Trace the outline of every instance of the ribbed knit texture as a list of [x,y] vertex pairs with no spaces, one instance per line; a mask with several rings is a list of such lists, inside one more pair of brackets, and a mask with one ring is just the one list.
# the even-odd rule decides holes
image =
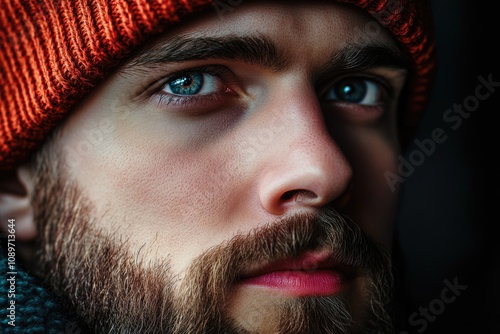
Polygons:
[[[11,276],[6,274],[9,271],[7,258],[5,252],[8,245],[1,240],[0,245],[0,268],[3,274],[0,286],[0,333],[11,334],[47,334],[78,333],[83,334],[89,332],[77,319],[75,314],[69,312],[37,279],[30,275],[16,264],[15,285],[15,296],[9,297],[10,282],[6,280]],[[14,326],[7,324],[11,320],[7,315],[11,314],[8,308],[12,299],[15,303],[15,309],[13,314],[15,317]]]
[[[21,162],[40,145],[45,137],[84,95],[115,69],[119,62],[147,38],[167,30],[174,23],[180,21],[190,13],[202,10],[211,11],[215,16],[216,12],[210,1],[202,0],[0,0],[0,169],[10,169]],[[409,109],[401,120],[402,130],[414,126],[425,106],[433,74],[434,62],[434,45],[430,30],[430,20],[427,0],[341,0],[356,5],[370,13],[393,33],[413,60],[415,75],[412,82],[413,95],[409,101]]]

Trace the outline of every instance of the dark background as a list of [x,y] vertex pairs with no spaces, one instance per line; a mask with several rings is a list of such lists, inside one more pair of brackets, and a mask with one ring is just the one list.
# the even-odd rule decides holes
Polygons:
[[[475,94],[475,89],[480,83],[477,76],[483,76],[486,80],[491,73],[494,82],[500,82],[499,60],[500,28],[500,17],[493,8],[493,3],[460,0],[456,1],[433,0],[433,6],[439,66],[436,81],[429,107],[415,138],[422,140],[431,137],[432,130],[438,127],[443,129],[448,137],[444,143],[436,145],[436,149],[403,184],[403,196],[397,223],[399,244],[403,251],[403,264],[399,268],[401,283],[407,290],[405,315],[397,333],[500,333],[500,240],[497,226],[500,222],[496,215],[500,202],[498,183],[499,130],[496,116],[500,111],[500,86],[488,99],[481,101],[478,109],[454,131],[443,119],[443,114],[456,103],[461,105],[465,98]],[[445,280],[468,287],[451,303],[441,302],[441,294],[446,287]],[[426,318],[418,313],[432,305],[435,313]],[[415,311],[418,315],[414,320],[422,319],[417,325],[408,320]],[[417,148],[414,144],[405,150],[404,158]],[[446,297],[454,296],[447,291]]]

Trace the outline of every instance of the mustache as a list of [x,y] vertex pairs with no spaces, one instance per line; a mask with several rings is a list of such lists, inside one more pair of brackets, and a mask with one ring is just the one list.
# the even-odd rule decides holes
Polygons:
[[222,273],[224,267],[231,267],[236,273],[244,270],[249,264],[277,262],[284,259],[298,257],[302,252],[319,249],[326,250],[330,253],[334,262],[366,271],[376,270],[373,266],[381,261],[385,262],[389,256],[388,250],[377,244],[366,236],[358,225],[353,222],[348,216],[341,214],[333,209],[324,209],[316,214],[301,214],[283,218],[252,231],[245,235],[237,235],[228,241],[209,250],[194,261],[193,266],[199,270],[199,266],[208,263],[218,264]]
[[[388,279],[385,275],[390,262],[390,255],[388,250],[371,240],[362,232],[361,228],[348,217],[333,209],[324,209],[315,214],[299,214],[279,219],[244,235],[237,235],[228,241],[210,249],[194,260],[187,270],[187,275],[191,278],[189,286],[181,287],[183,294],[189,298],[190,291],[195,290],[195,285],[206,291],[215,291],[222,300],[229,294],[230,287],[238,281],[241,274],[251,265],[277,262],[285,259],[298,257],[302,252],[320,249],[329,251],[334,262],[345,267],[352,267],[356,269],[357,274]],[[203,301],[209,304],[216,299]]]

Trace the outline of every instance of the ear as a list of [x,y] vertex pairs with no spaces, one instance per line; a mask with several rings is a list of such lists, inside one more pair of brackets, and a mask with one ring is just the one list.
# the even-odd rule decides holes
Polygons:
[[36,236],[36,226],[34,221],[32,205],[30,200],[31,196],[33,182],[33,178],[32,174],[27,166],[19,166],[15,171],[0,174],[0,232],[7,235],[9,228],[9,220],[15,219],[15,236],[17,240],[24,241],[32,241]]

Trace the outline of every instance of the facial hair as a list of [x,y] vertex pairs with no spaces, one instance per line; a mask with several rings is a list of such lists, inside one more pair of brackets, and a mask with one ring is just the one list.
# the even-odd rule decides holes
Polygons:
[[[41,274],[52,288],[74,308],[93,333],[159,333],[184,334],[223,333],[227,334],[250,333],[244,321],[257,322],[265,315],[256,311],[245,319],[234,319],[229,314],[228,308],[233,290],[245,268],[251,264],[268,263],[298,256],[306,250],[329,249],[337,262],[354,268],[363,281],[363,287],[351,295],[317,296],[284,299],[272,307],[276,325],[271,333],[296,334],[337,333],[393,333],[388,307],[392,296],[393,283],[389,253],[366,237],[358,226],[346,217],[331,209],[320,210],[318,214],[296,215],[283,218],[245,234],[237,235],[223,243],[211,248],[193,260],[181,281],[170,271],[168,260],[159,258],[155,263],[146,263],[129,249],[127,241],[116,235],[96,229],[104,223],[92,215],[93,205],[69,179],[60,167],[56,167],[50,154],[38,156],[33,201],[40,245],[39,259]],[[359,300],[354,308],[352,300]]]

